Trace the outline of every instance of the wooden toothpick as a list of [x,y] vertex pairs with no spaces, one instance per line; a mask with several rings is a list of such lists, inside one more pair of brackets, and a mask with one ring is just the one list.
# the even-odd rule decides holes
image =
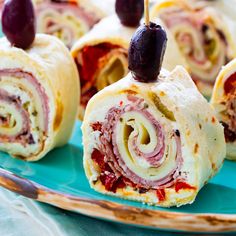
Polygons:
[[145,25],[149,25],[150,21],[149,16],[149,0],[144,0],[145,15]]

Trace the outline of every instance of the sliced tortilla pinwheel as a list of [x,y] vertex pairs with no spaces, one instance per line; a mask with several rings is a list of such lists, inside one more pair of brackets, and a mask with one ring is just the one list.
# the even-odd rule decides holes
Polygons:
[[171,73],[163,70],[159,76],[159,81],[154,83],[143,83],[135,81],[131,74],[97,93],[88,103],[82,127],[84,150],[84,166],[86,174],[92,188],[99,192],[145,203],[168,207],[181,205],[193,202],[199,190],[211,177],[215,175],[221,166],[225,156],[226,148],[224,137],[223,128],[214,115],[214,111],[197,89],[184,67],[177,66]]
[[[154,22],[158,18],[162,21],[164,25],[172,34],[187,64],[192,77],[201,92],[206,96],[211,96],[215,80],[222,66],[228,62],[236,56],[235,35],[234,17],[232,17],[232,10],[230,10],[230,4],[225,3],[229,1],[207,1],[173,0],[159,0],[154,6],[152,10],[151,16]],[[170,61],[176,56],[172,54],[171,57],[165,59]],[[228,11],[231,14],[227,14]]]
[[35,161],[41,158],[54,147],[64,145],[70,137],[77,115],[77,105],[79,101],[79,79],[76,67],[68,50],[59,39],[52,36],[37,34],[32,46],[26,50],[14,47],[3,37],[0,41],[0,150],[7,152],[13,156],[28,161]]
[[80,76],[82,94],[81,95],[81,100],[79,114],[79,118],[83,120],[84,111],[89,100],[96,92],[124,77],[128,72],[128,61],[127,57],[129,44],[132,36],[136,29],[137,28],[127,27],[121,24],[117,16],[113,15],[102,20],[87,34],[75,43],[71,51],[73,57],[77,65]]
[[211,103],[214,107],[217,113],[217,117],[222,123],[224,127],[225,134],[225,138],[227,143],[227,158],[229,159],[236,160],[236,59],[234,59],[224,67],[222,69],[217,78],[213,91],[213,95],[211,101]]
[[[37,31],[40,33],[44,33],[56,36],[62,40],[70,49],[74,42],[90,30],[93,25],[99,21],[108,14],[101,5],[105,4],[100,4],[101,7],[98,6],[98,2],[91,0],[59,0],[55,1],[51,0],[33,0],[35,7],[37,18]],[[112,5],[110,8],[112,9]]]

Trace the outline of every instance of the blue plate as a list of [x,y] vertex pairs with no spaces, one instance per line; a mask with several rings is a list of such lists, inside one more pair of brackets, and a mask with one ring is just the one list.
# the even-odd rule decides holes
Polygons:
[[90,188],[84,172],[82,162],[83,150],[81,136],[80,123],[78,122],[73,136],[68,145],[51,151],[45,158],[35,163],[27,163],[23,161],[15,159],[4,153],[0,152],[0,185],[10,190],[18,193],[30,198],[57,206],[61,208],[91,216],[130,224],[140,225],[152,228],[186,231],[197,232],[236,232],[236,162],[225,161],[224,165],[219,174],[207,185],[201,190],[195,202],[191,205],[184,206],[179,208],[170,208],[168,209],[145,205],[140,203],[117,198],[100,194]]

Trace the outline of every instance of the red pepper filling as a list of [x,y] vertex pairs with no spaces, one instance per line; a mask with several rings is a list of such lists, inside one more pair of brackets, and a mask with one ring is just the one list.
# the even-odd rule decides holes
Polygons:
[[178,192],[180,191],[178,190],[185,189],[191,189],[195,190],[196,188],[184,182],[176,182],[175,187],[175,191]]
[[102,124],[99,122],[95,122],[97,123],[93,123],[91,126],[94,132],[95,131],[101,131],[102,127]]
[[230,76],[227,80],[224,85],[224,89],[226,97],[226,108],[228,120],[227,122],[223,121],[222,123],[224,127],[224,131],[226,142],[234,142],[236,139],[236,72]]
[[[140,194],[148,191],[148,189],[139,188],[138,186],[128,179],[122,176],[118,177],[117,178],[115,174],[108,164],[105,161],[105,157],[99,150],[95,149],[94,150],[92,154],[92,159],[99,167],[101,171],[100,178],[100,180],[105,187],[106,191],[116,192],[118,188],[123,188],[127,186],[131,186],[138,189]],[[175,185],[175,191],[178,192],[182,189],[196,189],[196,188],[184,182],[176,182]],[[164,189],[157,189],[156,192],[159,201],[165,201],[166,197]]]
[[117,188],[123,188],[127,185],[126,184],[123,177],[119,177],[117,178],[112,170],[109,165],[105,162],[104,157],[105,159],[104,155],[100,154],[102,153],[96,149],[95,148],[92,154],[92,160],[95,161],[100,168],[101,169],[100,180],[105,187],[106,190],[109,191],[114,192],[114,194],[117,190]]
[[164,189],[160,189],[156,190],[156,193],[159,201],[162,202],[160,201],[165,201],[166,198],[165,191]]
[[230,76],[227,80],[224,85],[224,89],[226,95],[227,94],[231,92],[236,88],[236,72]]
[[76,0],[51,0],[51,2],[60,3],[70,4],[73,5],[78,6],[78,4]]
[[86,106],[89,100],[92,96],[98,92],[96,87],[95,86],[95,77],[96,73],[99,69],[100,65],[99,64],[100,59],[108,54],[112,49],[119,48],[119,46],[110,44],[111,43],[102,43],[97,45],[84,47],[81,51],[80,53],[81,53],[82,64],[80,64],[77,60],[77,66],[79,71],[81,84],[82,91],[81,102],[82,106]]

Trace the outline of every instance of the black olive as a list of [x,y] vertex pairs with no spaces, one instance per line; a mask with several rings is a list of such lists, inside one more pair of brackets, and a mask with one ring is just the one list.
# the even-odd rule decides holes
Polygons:
[[35,26],[35,15],[33,5],[31,1],[32,0],[7,0],[9,1],[5,1],[3,8],[2,15],[2,29],[7,38],[13,46],[15,46],[24,49],[28,48],[32,43],[34,41],[36,29]]
[[138,26],[141,18],[142,18],[144,10],[144,4],[143,0],[116,0],[115,9],[118,16],[122,24],[126,26],[134,27]]
[[141,82],[151,82],[156,81],[161,69],[164,55],[166,48],[167,40],[167,36],[165,30],[161,26],[154,23],[150,22],[150,24],[146,25],[145,24],[140,26],[132,37],[129,50],[129,67],[135,79]]

